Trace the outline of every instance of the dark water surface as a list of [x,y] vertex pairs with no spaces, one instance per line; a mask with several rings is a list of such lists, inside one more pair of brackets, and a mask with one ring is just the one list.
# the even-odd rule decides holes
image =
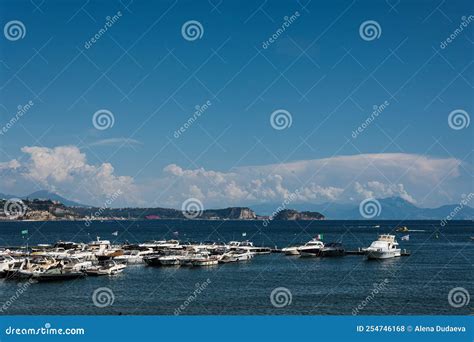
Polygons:
[[[0,280],[0,308],[5,303],[2,314],[173,314],[181,306],[181,314],[301,314],[328,315],[353,314],[358,306],[360,315],[377,314],[419,314],[452,315],[472,313],[474,298],[467,305],[457,308],[448,303],[449,291],[460,286],[474,296],[474,241],[469,240],[474,234],[474,224],[470,221],[453,221],[441,228],[438,221],[407,221],[402,224],[420,232],[410,232],[410,241],[400,241],[400,237],[408,233],[395,233],[401,246],[411,251],[412,256],[380,261],[367,261],[361,256],[348,256],[337,258],[313,258],[307,259],[276,254],[256,256],[252,261],[201,268],[164,268],[141,265],[129,266],[122,274],[112,277],[91,277],[70,281],[50,283],[32,283],[17,297],[21,282]],[[83,222],[0,222],[0,246],[24,244],[20,231],[29,229],[29,244],[52,243],[60,239],[87,243],[98,235],[115,243],[177,238],[183,241],[224,241],[248,239],[259,245],[283,247],[290,244],[306,242],[318,233],[323,234],[325,242],[340,241],[350,250],[368,246],[381,233],[393,232],[399,221],[359,221],[273,222],[266,229],[259,221],[197,221],[164,220],[150,221],[97,222],[86,228]],[[114,304],[102,308],[95,306],[92,300],[93,291],[101,287],[108,287],[114,294]],[[291,303],[283,307],[275,307],[270,300],[271,291],[284,286],[291,294]],[[197,285],[205,284],[200,292],[196,292]],[[288,301],[284,293],[279,299]],[[118,230],[119,236],[111,235]]]

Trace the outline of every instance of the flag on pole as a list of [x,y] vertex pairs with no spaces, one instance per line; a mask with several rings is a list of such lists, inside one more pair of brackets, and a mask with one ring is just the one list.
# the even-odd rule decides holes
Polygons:
[[21,233],[23,235],[27,235],[28,234],[28,230],[22,230]]
[[404,235],[406,236],[402,236],[401,239],[403,241],[409,241],[409,237],[411,236],[408,235]]
[[316,239],[321,240],[323,240],[323,234],[317,234]]
[[114,236],[118,236],[118,231],[116,231],[111,234]]

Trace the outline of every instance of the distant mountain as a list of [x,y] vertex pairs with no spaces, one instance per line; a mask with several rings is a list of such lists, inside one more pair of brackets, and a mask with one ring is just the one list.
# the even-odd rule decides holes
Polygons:
[[[474,208],[467,206],[460,208],[460,204],[446,205],[436,208],[421,208],[399,197],[391,197],[377,200],[380,204],[380,214],[373,219],[410,219],[414,220],[419,219],[426,219],[439,220],[444,219],[452,213],[457,212],[453,218],[454,220],[470,220],[474,219]],[[300,211],[307,211],[320,212],[329,220],[337,220],[352,219],[350,220],[364,219],[359,210],[359,203],[355,204],[327,203],[320,204],[302,203],[291,203],[287,206]],[[262,204],[250,206],[258,215],[271,215],[281,204]]]
[[41,190],[32,193],[26,196],[22,196],[21,199],[40,199],[45,200],[58,201],[65,205],[65,206],[72,207],[88,207],[87,205],[81,204],[77,202],[69,200],[55,193],[45,190]]

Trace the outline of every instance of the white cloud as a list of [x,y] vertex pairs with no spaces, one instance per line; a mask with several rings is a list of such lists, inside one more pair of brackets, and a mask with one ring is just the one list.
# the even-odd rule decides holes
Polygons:
[[[175,206],[181,201],[196,194],[193,185],[199,189],[199,198],[208,206],[243,205],[266,202],[280,202],[298,190],[297,201],[317,203],[332,201],[346,202],[357,201],[370,197],[382,198],[394,196],[398,196],[412,203],[438,205],[450,202],[450,196],[456,198],[460,193],[459,185],[453,188],[451,182],[458,179],[461,175],[460,171],[461,161],[453,158],[432,158],[414,154],[388,153],[386,154],[367,154],[298,161],[280,164],[238,167],[228,172],[211,171],[203,168],[186,170],[175,164],[165,166],[162,184],[172,184],[172,196],[163,195],[159,198],[168,205]],[[418,203],[417,199],[423,199],[422,203]],[[469,185],[467,177],[464,181]]]
[[[115,175],[113,166],[109,163],[103,163],[99,165],[92,165],[87,162],[86,155],[74,146],[61,146],[53,148],[30,146],[25,146],[20,150],[29,157],[21,164],[15,160],[8,163],[2,163],[2,175],[6,174],[4,165],[10,165],[10,172],[14,168],[17,172],[9,174],[11,181],[18,183],[20,179],[25,180],[22,193],[27,193],[40,189],[45,189],[56,192],[66,197],[70,196],[79,201],[99,205],[109,196],[121,189],[121,193],[133,194],[136,189],[132,177]],[[126,202],[124,197],[121,202]]]
[[40,189],[47,189],[80,202],[100,205],[106,197],[120,190],[125,195],[114,202],[114,206],[165,206],[179,208],[184,200],[191,197],[199,198],[207,208],[264,203],[280,203],[286,198],[296,196],[295,202],[321,203],[330,201],[343,202],[356,202],[369,197],[380,198],[398,196],[422,206],[433,206],[455,202],[461,194],[472,188],[470,174],[463,170],[471,168],[455,158],[434,158],[412,154],[367,154],[298,161],[280,164],[238,167],[227,172],[199,168],[187,169],[175,164],[168,165],[154,179],[138,182],[131,177],[117,175],[111,163],[89,164],[85,153],[75,146],[62,146],[51,148],[32,146],[21,148],[27,158],[0,163],[0,184],[4,190],[21,195]]

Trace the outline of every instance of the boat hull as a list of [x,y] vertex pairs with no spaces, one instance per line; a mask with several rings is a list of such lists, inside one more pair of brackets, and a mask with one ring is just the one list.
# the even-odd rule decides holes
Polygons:
[[388,259],[398,257],[402,256],[401,255],[401,250],[398,250],[394,251],[367,251],[367,257],[369,260],[384,259]]

